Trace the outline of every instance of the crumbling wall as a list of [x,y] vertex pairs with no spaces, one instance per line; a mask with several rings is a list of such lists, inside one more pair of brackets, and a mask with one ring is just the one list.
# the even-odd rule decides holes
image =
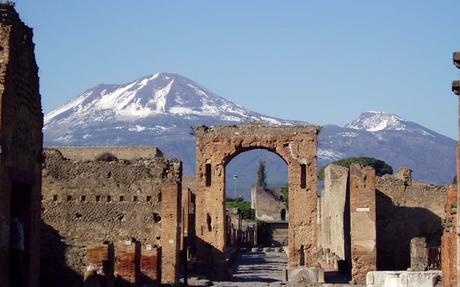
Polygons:
[[457,200],[458,194],[457,189],[457,185],[449,186],[447,194],[446,211],[446,215],[444,221],[444,226],[442,240],[442,262],[443,282],[444,286],[449,287],[453,287],[457,286],[457,261],[455,256],[457,253]]
[[109,153],[115,155],[119,159],[130,160],[144,158],[149,158],[162,157],[163,155],[161,151],[156,147],[147,147],[137,146],[135,147],[87,147],[83,148],[73,147],[57,147],[57,148],[65,158],[73,160],[93,160],[104,153]]
[[43,167],[42,232],[42,253],[43,277],[50,278],[57,284],[71,280],[78,280],[88,263],[85,250],[89,244],[100,243],[114,244],[120,241],[132,239],[143,246],[161,247],[162,281],[171,283],[177,280],[178,255],[180,242],[179,231],[181,191],[181,163],[174,160],[168,160],[160,157],[131,160],[100,161],[92,160],[83,161],[66,159],[57,149],[45,150],[45,161]]
[[39,255],[40,242],[39,237],[40,221],[41,166],[43,118],[39,88],[38,69],[34,54],[33,31],[22,22],[12,4],[0,3],[0,267],[0,286],[11,286],[15,284],[9,277],[9,269],[14,267],[10,264],[10,224],[12,218],[17,218],[21,223],[24,230],[25,251],[21,268],[25,273],[31,287],[38,286],[39,260]]
[[348,212],[346,209],[347,189],[348,181],[348,168],[332,164],[325,167],[324,178],[324,189],[320,199],[321,201],[321,211],[320,246],[323,250],[327,250],[331,253],[338,256],[341,260],[345,260],[345,218]]
[[[279,189],[269,189],[257,186],[252,186],[251,193],[254,197],[254,206],[256,218],[263,221],[274,221],[287,220],[288,218],[287,208],[283,200],[283,195]],[[284,219],[281,217],[284,209]]]
[[366,273],[377,270],[377,250],[376,243],[377,239],[376,220],[376,179],[375,170],[371,167],[363,167],[357,163],[350,166],[350,180],[349,184],[350,192],[350,220],[351,242],[351,272],[352,282],[362,284],[366,283]]
[[378,270],[404,270],[410,267],[410,242],[412,238],[419,237],[425,237],[427,242],[427,247],[438,247],[441,245],[442,225],[442,219],[444,219],[447,187],[429,184],[412,180],[410,169],[403,168],[394,175],[386,175],[377,178],[377,228],[378,240],[377,244],[378,252]]

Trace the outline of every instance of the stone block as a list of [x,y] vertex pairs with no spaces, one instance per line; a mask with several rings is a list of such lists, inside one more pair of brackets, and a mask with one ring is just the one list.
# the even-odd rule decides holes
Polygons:
[[294,268],[289,268],[287,271],[288,286],[293,287],[306,287],[311,285],[309,284],[324,283],[324,270],[319,267],[296,267]]

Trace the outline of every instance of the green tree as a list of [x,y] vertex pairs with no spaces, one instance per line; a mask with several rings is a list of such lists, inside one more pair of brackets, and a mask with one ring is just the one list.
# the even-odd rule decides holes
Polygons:
[[257,186],[260,187],[265,188],[266,186],[266,179],[265,162],[262,160],[260,160],[259,163],[259,165],[257,173]]
[[289,191],[288,184],[287,184],[282,187],[281,188],[281,192],[283,196],[283,201],[285,205],[287,210],[289,209]]
[[255,210],[251,208],[251,203],[250,201],[246,201],[242,198],[238,198],[234,199],[230,198],[226,198],[226,208],[236,208],[240,209],[242,216],[243,219],[249,219],[254,220],[255,218]]
[[[351,157],[344,159],[338,160],[332,163],[338,165],[343,166],[349,168],[351,164],[357,163],[361,164],[365,166],[370,166],[374,168],[377,176],[382,176],[386,174],[393,174],[393,169],[390,165],[383,161],[375,158],[367,157]],[[318,176],[320,180],[324,180],[324,173],[325,167],[323,167],[319,170],[318,175]]]

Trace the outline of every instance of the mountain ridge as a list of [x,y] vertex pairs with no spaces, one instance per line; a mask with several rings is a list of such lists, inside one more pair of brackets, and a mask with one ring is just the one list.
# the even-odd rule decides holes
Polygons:
[[[198,83],[174,73],[156,73],[122,84],[101,84],[87,90],[72,100],[47,114],[44,127],[45,146],[130,146],[134,145],[157,146],[168,156],[176,157],[184,162],[184,174],[193,174],[195,169],[194,153],[195,139],[189,134],[191,127],[199,125],[229,125],[255,123],[270,124],[306,124],[301,121],[285,120],[251,111],[220,96]],[[353,156],[371,156],[387,161],[396,169],[402,166],[408,166],[415,170],[415,177],[428,181],[439,183],[450,183],[451,178],[450,171],[455,169],[455,141],[443,135],[394,114],[383,112],[369,111],[342,127],[337,125],[323,125],[319,137],[318,159],[319,167],[337,159]],[[235,170],[241,170],[244,166],[236,166]],[[278,166],[274,165],[270,168],[277,170]]]

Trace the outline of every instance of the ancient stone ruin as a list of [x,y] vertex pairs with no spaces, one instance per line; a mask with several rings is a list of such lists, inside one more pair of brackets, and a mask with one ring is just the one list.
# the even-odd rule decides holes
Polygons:
[[105,282],[146,284],[163,283],[174,283],[178,280],[179,253],[181,238],[179,224],[181,220],[181,191],[182,169],[181,162],[163,158],[157,149],[137,148],[77,148],[73,149],[46,149],[44,155],[45,159],[43,167],[42,234],[41,264],[42,268],[42,286],[60,286],[72,282],[81,282],[86,268],[91,265],[102,272]]
[[[357,164],[346,167],[331,165],[325,169],[324,190],[317,192],[317,138],[320,128],[315,126],[272,126],[256,125],[199,127],[195,129],[197,140],[197,178],[184,180],[181,161],[165,158],[157,148],[115,148],[111,147],[85,148],[42,148],[43,116],[40,103],[38,69],[35,59],[32,29],[23,24],[10,1],[2,1],[0,7],[0,286],[22,286],[21,280],[29,286],[80,286],[95,280],[104,286],[157,286],[161,284],[177,284],[181,273],[205,270],[212,275],[220,275],[228,271],[235,252],[243,246],[249,254],[258,241],[255,225],[244,224],[239,208],[225,208],[225,182],[226,166],[236,156],[252,149],[265,149],[278,155],[288,164],[289,216],[279,192],[257,188],[253,190],[253,203],[258,219],[279,223],[287,221],[287,280],[296,287],[324,283],[327,279],[327,271],[345,274],[348,283],[370,286],[441,286],[459,286],[459,254],[458,185],[440,186],[413,180],[411,169],[403,168],[393,175],[377,176],[374,168]],[[452,91],[460,96],[460,80],[452,82]],[[460,52],[453,54],[454,64],[460,69]],[[460,171],[460,156],[457,157],[457,176]],[[18,240],[22,232],[24,241]],[[274,250],[266,246],[267,253]]]
[[322,251],[324,262],[334,265],[337,270],[347,274],[352,282],[366,284],[366,274],[371,271],[382,270],[390,270],[401,271],[409,268],[413,271],[439,270],[441,266],[440,257],[441,236],[443,231],[443,226],[442,222],[445,217],[444,209],[446,204],[447,187],[428,184],[412,180],[410,169],[404,168],[393,175],[376,176],[373,168],[353,165],[349,168],[330,164],[325,170],[325,183],[320,202],[320,235],[319,244]]
[[[0,3],[0,187],[0,286],[14,286],[20,280],[27,280],[31,286],[38,286],[39,269],[40,229],[41,160],[42,148],[42,134],[43,118],[39,88],[38,69],[34,54],[33,31],[21,21],[12,4],[8,3]],[[15,236],[21,229],[25,235],[23,244],[19,243]],[[18,257],[22,257],[22,262],[18,262]]]
[[317,243],[316,207],[317,194],[316,157],[318,127],[314,126],[256,126],[198,127],[195,131],[197,139],[196,216],[196,230],[198,259],[212,267],[218,266],[223,263],[226,257],[226,248],[227,244],[225,234],[225,167],[234,157],[243,152],[255,149],[264,149],[274,152],[284,159],[288,166],[289,176],[288,181],[290,198],[289,233],[289,266],[309,266],[316,263]]

